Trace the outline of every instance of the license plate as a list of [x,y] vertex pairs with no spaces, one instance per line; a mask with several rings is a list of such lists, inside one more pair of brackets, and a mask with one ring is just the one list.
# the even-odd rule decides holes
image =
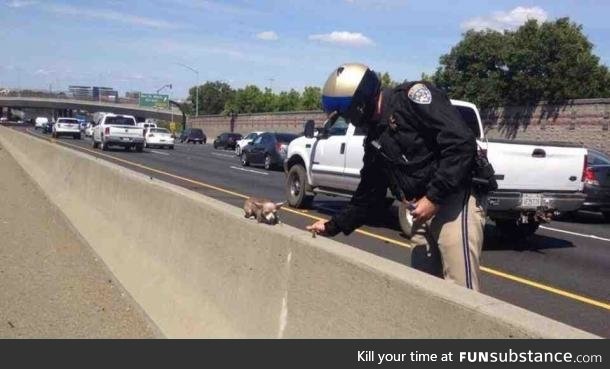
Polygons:
[[542,202],[542,196],[539,194],[522,194],[521,203],[521,207],[524,208],[537,208],[541,206]]
[[131,138],[120,138],[124,141],[131,141]]

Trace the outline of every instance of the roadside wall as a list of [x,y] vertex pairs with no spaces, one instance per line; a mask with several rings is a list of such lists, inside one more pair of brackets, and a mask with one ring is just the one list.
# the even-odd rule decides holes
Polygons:
[[[530,107],[521,106],[492,109],[481,112],[483,121],[489,138],[498,138],[541,141],[558,141],[575,143],[586,147],[598,149],[610,154],[610,99],[583,99],[573,100],[561,105],[554,105],[543,103]],[[238,115],[233,121],[233,131],[243,134],[253,131],[278,131],[296,133],[302,133],[304,122],[308,119],[314,119],[319,126],[325,121],[325,115],[321,112],[313,112],[297,112],[248,114]],[[214,115],[189,118],[189,126],[202,128],[212,140],[220,133],[231,131],[231,117]]]
[[162,182],[97,158],[0,126],[0,145],[10,152],[72,223],[167,337],[356,337],[385,338],[401,337],[520,338],[524,337],[575,338],[594,337],[581,331],[487,296],[461,288],[405,266],[321,237],[314,239],[306,232],[286,225],[271,227],[244,219],[241,210],[177,186]]

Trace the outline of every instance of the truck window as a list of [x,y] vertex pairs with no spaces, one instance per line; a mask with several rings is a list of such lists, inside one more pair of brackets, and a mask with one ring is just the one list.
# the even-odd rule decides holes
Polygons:
[[367,132],[367,125],[362,125],[364,126],[355,127],[354,136],[366,136]]
[[341,136],[347,134],[348,124],[343,118],[340,118],[336,120],[336,121],[330,129],[329,131],[329,135],[332,136]]
[[112,125],[120,125],[135,126],[136,124],[133,118],[129,117],[117,116],[114,116],[110,117],[106,117],[105,124]]
[[476,113],[472,108],[464,106],[455,106],[465,122],[471,131],[472,131],[476,138],[478,138],[482,135],[479,129],[479,125]]

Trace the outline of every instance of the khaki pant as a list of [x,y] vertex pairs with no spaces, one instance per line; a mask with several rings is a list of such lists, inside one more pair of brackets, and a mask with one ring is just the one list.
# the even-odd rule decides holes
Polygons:
[[482,250],[486,212],[484,198],[478,195],[471,195],[464,190],[452,196],[447,202],[441,205],[435,217],[423,224],[417,222],[413,224],[411,241],[415,244],[414,253],[417,249],[426,251],[428,259],[437,264],[441,263],[443,276],[446,280],[476,291],[480,289],[479,279],[480,271],[479,259]]

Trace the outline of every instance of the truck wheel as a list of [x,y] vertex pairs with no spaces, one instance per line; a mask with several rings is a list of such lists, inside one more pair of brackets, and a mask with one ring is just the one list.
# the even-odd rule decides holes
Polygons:
[[536,222],[518,224],[515,219],[499,219],[495,220],[496,228],[504,238],[514,241],[523,239],[528,237],[534,234],[537,230],[540,224]]
[[310,206],[313,199],[313,196],[307,194],[306,190],[308,186],[305,168],[301,164],[293,165],[288,172],[286,183],[286,195],[290,206],[297,208],[305,208]]
[[96,149],[99,147],[99,143],[95,141],[96,140],[92,138],[92,146],[95,150]]
[[136,147],[136,151],[139,152],[143,152],[143,144],[138,144],[134,147]]
[[126,146],[125,145],[124,150],[128,152],[131,151],[131,146]]

